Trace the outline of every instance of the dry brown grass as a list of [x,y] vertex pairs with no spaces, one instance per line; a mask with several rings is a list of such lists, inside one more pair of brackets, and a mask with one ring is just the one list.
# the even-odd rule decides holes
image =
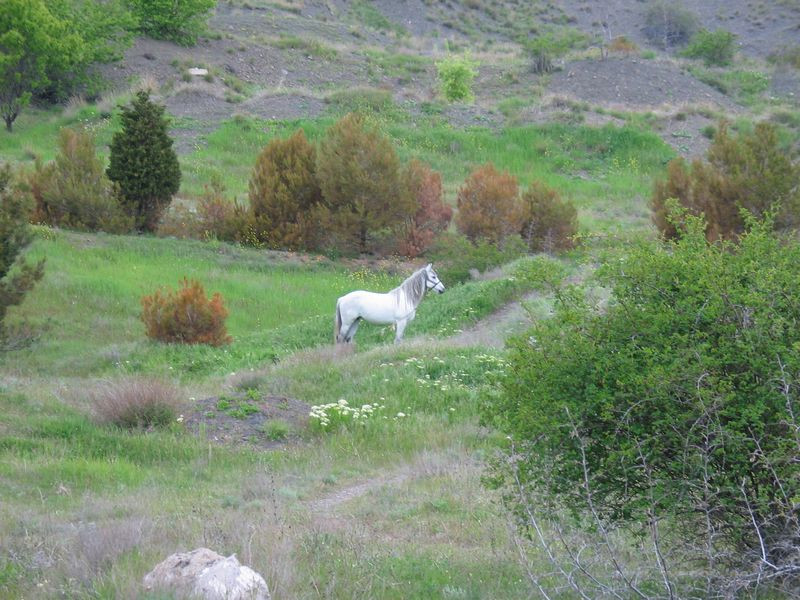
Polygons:
[[86,393],[95,419],[102,424],[112,424],[125,428],[148,428],[167,425],[175,419],[180,408],[182,396],[178,388],[171,384],[160,380],[141,378],[125,378],[100,383]]

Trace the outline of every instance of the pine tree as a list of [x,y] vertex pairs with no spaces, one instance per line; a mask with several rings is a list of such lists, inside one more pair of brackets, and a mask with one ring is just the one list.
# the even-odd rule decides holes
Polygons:
[[139,91],[129,107],[121,107],[122,130],[114,134],[110,148],[110,163],[107,171],[108,177],[119,185],[122,196],[123,205],[136,222],[136,227],[142,231],[154,231],[160,217],[179,188],[181,174],[177,156],[172,147],[173,142],[168,133],[168,120],[164,117],[165,108],[152,102],[149,97],[149,92]]
[[[31,234],[28,222],[30,211],[25,197],[16,190],[11,189],[11,171],[7,164],[0,172],[0,338],[4,331],[2,323],[9,307],[21,303],[25,295],[43,275],[44,260],[34,264],[18,259],[19,255],[31,241]],[[12,267],[14,272],[10,274]]]
[[324,199],[329,231],[338,245],[361,252],[369,252],[377,233],[400,228],[415,207],[407,189],[402,185],[399,160],[389,139],[360,115],[351,113],[332,126],[321,143],[317,157],[317,175]]
[[312,212],[322,200],[321,192],[316,177],[316,149],[306,138],[302,130],[298,131],[288,139],[273,139],[262,151],[258,158],[249,183],[249,200],[257,235],[272,248],[292,250],[310,248],[317,234],[313,229]]

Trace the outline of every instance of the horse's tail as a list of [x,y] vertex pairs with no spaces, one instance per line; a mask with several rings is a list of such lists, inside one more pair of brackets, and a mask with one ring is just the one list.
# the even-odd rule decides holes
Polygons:
[[340,305],[338,299],[337,301],[335,314],[334,325],[334,344],[339,343],[340,339],[340,332],[342,323],[341,316]]

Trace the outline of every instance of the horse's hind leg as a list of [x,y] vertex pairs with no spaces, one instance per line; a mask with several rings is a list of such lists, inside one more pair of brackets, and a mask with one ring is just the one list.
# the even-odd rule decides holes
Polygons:
[[344,342],[350,343],[354,337],[360,323],[361,319],[356,319],[350,326],[347,332],[344,336]]

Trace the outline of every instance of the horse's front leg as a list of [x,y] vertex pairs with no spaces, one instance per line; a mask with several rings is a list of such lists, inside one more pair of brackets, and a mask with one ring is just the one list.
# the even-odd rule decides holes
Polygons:
[[395,344],[399,343],[402,341],[405,328],[408,322],[408,319],[403,319],[396,322],[396,329]]

